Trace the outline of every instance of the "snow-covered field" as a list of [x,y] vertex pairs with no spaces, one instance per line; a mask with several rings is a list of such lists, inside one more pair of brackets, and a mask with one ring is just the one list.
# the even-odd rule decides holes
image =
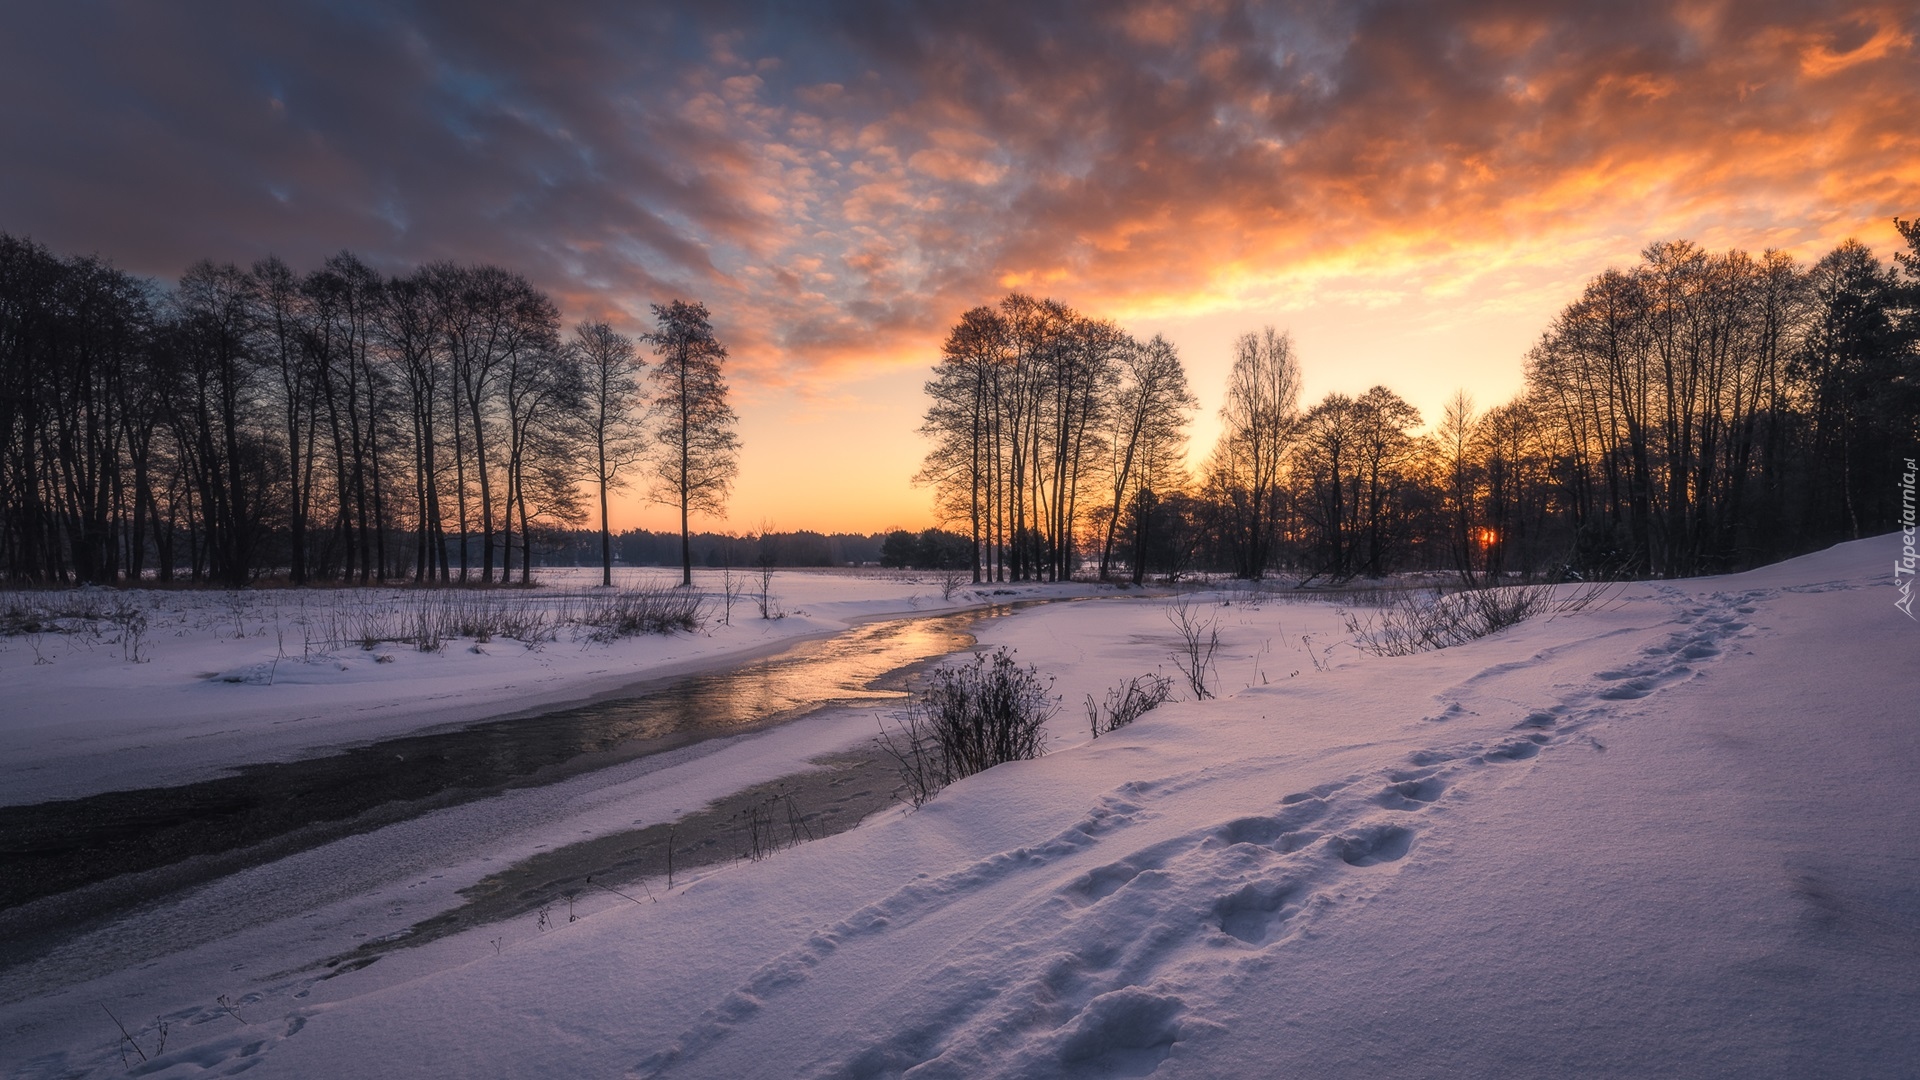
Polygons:
[[[1623,586],[1609,602],[1437,653],[1388,660],[1350,650],[1331,607],[1238,593],[1214,596],[1225,639],[1214,700],[1174,702],[1092,743],[1078,702],[1135,673],[1174,669],[1164,604],[1131,596],[1041,607],[982,625],[981,636],[1058,679],[1053,753],[956,783],[920,811],[890,810],[841,835],[633,891],[641,904],[600,893],[543,929],[530,917],[435,941],[345,973],[313,962],[428,915],[502,860],[633,822],[654,821],[866,736],[873,716],[843,709],[604,777],[518,791],[333,844],[198,889],[84,934],[63,953],[0,972],[0,1063],[12,1077],[118,1075],[184,1077],[863,1076],[1914,1076],[1920,1059],[1920,628],[1892,606],[1895,539],[1883,536],[1734,577]],[[740,617],[710,637],[620,642],[617,657],[558,642],[525,656],[419,654],[289,687],[192,679],[273,657],[274,640],[187,633],[172,658],[156,634],[153,665],[2,653],[6,800],[140,782],[603,690],[644,673],[745,651],[907,605],[915,586],[795,579],[779,624]],[[141,1062],[105,1013],[109,1007],[151,1060]],[[919,606],[941,608],[937,587],[918,586]]]

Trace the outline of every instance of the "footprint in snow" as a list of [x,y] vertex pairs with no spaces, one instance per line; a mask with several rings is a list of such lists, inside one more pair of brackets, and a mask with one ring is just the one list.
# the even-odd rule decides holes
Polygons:
[[1076,1016],[1058,1031],[1057,1061],[1076,1072],[1088,1071],[1098,1075],[1144,1075],[1153,1071],[1170,1053],[1173,1044],[1206,1032],[1226,1030],[1223,1025],[1186,1015],[1188,1007],[1182,998],[1136,986],[1125,986],[1093,998]]
[[1534,735],[1524,738],[1507,740],[1482,753],[1480,757],[1489,762],[1502,763],[1531,759],[1539,753],[1541,741],[1545,741],[1548,737],[1544,735]]
[[1438,799],[1446,791],[1447,784],[1435,776],[1421,777],[1407,777],[1396,780],[1375,796],[1375,802],[1385,808],[1400,810],[1419,810]]
[[1351,866],[1362,867],[1396,861],[1404,857],[1410,849],[1413,837],[1411,830],[1396,825],[1374,824],[1331,839],[1330,844],[1341,860]]
[[1214,904],[1213,916],[1221,931],[1249,945],[1260,946],[1271,937],[1273,925],[1283,919],[1282,909],[1290,902],[1300,897],[1304,890],[1290,879],[1250,882]]

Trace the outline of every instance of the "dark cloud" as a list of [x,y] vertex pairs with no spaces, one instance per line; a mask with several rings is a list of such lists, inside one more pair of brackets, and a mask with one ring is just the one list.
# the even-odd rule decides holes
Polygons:
[[540,7],[485,1],[454,4],[43,5],[10,15],[0,59],[0,228],[167,277],[201,256],[246,262],[272,251],[305,266],[345,246],[389,268],[440,258],[501,261],[526,271],[577,313],[645,315],[645,304],[684,294],[708,300],[744,361],[769,377],[904,357],[929,347],[956,311],[1015,286],[1056,293],[1087,308],[1202,302],[1289,272],[1477,259],[1489,243],[1739,221],[1771,236],[1920,210],[1918,18],[1909,6],[1737,3],[1688,5],[1478,2],[1118,3],[565,4]]

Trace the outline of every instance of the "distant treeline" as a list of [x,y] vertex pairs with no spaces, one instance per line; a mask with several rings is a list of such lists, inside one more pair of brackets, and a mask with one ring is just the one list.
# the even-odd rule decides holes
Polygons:
[[[901,530],[868,534],[846,533],[825,534],[813,531],[769,532],[760,535],[708,532],[691,533],[689,540],[695,565],[709,569],[761,567],[801,568],[874,566],[909,569],[939,569],[966,568],[969,558],[967,537],[934,527],[920,532]],[[547,528],[534,532],[534,566],[597,566],[600,561],[599,532],[586,529]],[[680,534],[635,529],[613,534],[613,545],[618,563],[628,567],[679,566],[681,559]]]
[[[695,565],[712,568],[770,565],[781,567],[838,567],[879,564],[883,534],[824,534],[810,530],[745,536],[702,531],[689,536]],[[618,560],[629,566],[678,565],[680,561],[679,534],[630,529],[613,537]],[[583,565],[598,561],[597,533],[584,532],[573,534],[592,550],[583,552]]]

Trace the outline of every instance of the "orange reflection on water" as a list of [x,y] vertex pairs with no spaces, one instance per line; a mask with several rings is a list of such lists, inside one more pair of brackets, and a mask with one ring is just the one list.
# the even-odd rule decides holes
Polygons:
[[734,670],[684,676],[664,686],[640,688],[636,696],[611,699],[499,724],[503,736],[519,741],[544,737],[573,745],[576,754],[610,753],[627,744],[660,741],[672,745],[792,719],[824,707],[905,698],[904,683],[912,666],[968,647],[974,640],[968,630],[979,621],[1011,613],[1009,606],[989,610],[870,623],[827,639],[801,643],[775,656]]

